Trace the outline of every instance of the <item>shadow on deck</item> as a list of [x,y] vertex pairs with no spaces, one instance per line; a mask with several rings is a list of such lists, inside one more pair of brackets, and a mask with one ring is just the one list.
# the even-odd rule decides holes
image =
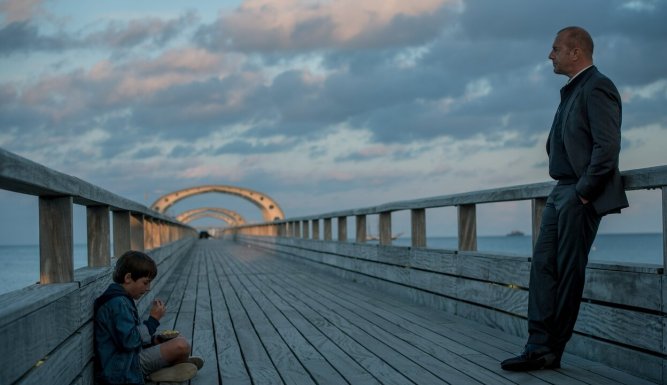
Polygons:
[[190,384],[453,384],[650,384],[650,382],[606,366],[566,354],[562,369],[520,373],[505,372],[500,369],[499,361],[520,352],[523,339],[429,308],[398,299],[360,284],[345,280],[287,259],[270,255],[258,248],[226,241],[200,239],[182,261],[157,295],[168,304],[168,312],[159,329],[175,328],[192,341],[194,354],[204,357],[207,363]]

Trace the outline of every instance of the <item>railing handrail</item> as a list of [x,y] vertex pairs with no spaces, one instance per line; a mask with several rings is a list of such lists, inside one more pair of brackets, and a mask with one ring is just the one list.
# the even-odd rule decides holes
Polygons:
[[11,191],[24,194],[45,197],[54,196],[71,196],[76,204],[88,206],[102,205],[109,206],[112,211],[122,210],[144,215],[180,226],[190,227],[173,218],[153,210],[143,205],[115,194],[95,185],[75,177],[62,173],[0,148],[0,189]]
[[194,237],[197,233],[196,229],[173,218],[131,200],[121,197],[102,188],[80,179],[54,170],[0,148],[0,189],[39,197],[39,239],[40,261],[40,284],[72,282],[74,278],[73,257],[73,246],[74,204],[86,206],[88,267],[105,267],[111,264],[111,246],[113,243],[113,255],[118,258],[129,249],[142,250],[156,248],[186,237]]
[[[555,181],[551,181],[474,191],[454,194],[391,202],[374,206],[330,212],[321,214],[293,217],[266,223],[267,224],[278,224],[291,222],[363,215],[371,215],[397,211],[445,207],[474,204],[526,200],[547,197],[554,185]],[[635,190],[659,188],[667,185],[667,165],[636,169],[621,172],[626,190]],[[258,223],[236,226],[240,228],[257,226]]]

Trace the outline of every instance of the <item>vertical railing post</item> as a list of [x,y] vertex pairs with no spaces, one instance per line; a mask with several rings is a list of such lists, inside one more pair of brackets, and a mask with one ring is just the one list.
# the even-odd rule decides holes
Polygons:
[[661,188],[662,192],[662,224],[663,246],[663,274],[667,274],[667,186],[664,186]]
[[319,225],[320,221],[318,217],[317,219],[312,220],[312,239],[317,240],[321,239],[320,238],[320,234]]
[[301,236],[301,225],[300,221],[294,221],[296,222],[292,222],[294,226],[294,237],[296,238],[300,238]]
[[477,251],[476,219],[476,205],[473,204],[458,205],[458,242],[459,250],[464,251]]
[[425,209],[411,209],[411,241],[412,247],[426,247],[426,222]]
[[86,210],[87,212],[87,255],[89,267],[103,267],[110,266],[111,256],[111,243],[110,219],[109,206],[88,206]]
[[73,282],[73,200],[71,196],[65,197],[39,197],[39,224],[40,258],[40,284]]
[[303,238],[305,239],[309,239],[310,237],[310,221],[308,220],[304,220],[303,222],[302,220],[303,232]]
[[546,198],[535,198],[531,200],[532,224],[532,245],[533,251],[540,232],[543,211],[546,205]]
[[166,223],[159,219],[155,218],[153,220],[155,225],[154,246],[156,248],[160,247],[164,244],[169,243],[166,241],[168,228]]
[[131,249],[131,238],[130,215],[129,211],[113,211],[113,254],[115,258],[119,258],[122,254]]
[[154,224],[152,219],[148,217],[145,217],[144,220],[143,232],[144,236],[144,249],[149,250],[154,248]]
[[143,251],[145,250],[144,235],[144,218],[142,214],[136,214],[130,213],[130,246],[132,250]]
[[338,237],[338,242],[346,242],[347,240],[347,217],[345,216],[339,216],[338,218],[337,216]]
[[392,229],[391,212],[381,212],[379,215],[379,245],[392,245]]
[[324,231],[323,237],[325,241],[331,241],[332,239],[332,218],[325,218],[324,220],[324,224],[323,233]]
[[366,243],[367,239],[367,234],[366,215],[356,215],[356,242],[359,243]]

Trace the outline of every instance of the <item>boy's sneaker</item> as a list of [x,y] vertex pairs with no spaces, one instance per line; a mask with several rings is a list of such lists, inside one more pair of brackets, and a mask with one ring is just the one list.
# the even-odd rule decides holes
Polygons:
[[187,361],[188,362],[195,365],[196,366],[198,370],[202,368],[204,364],[204,359],[198,356],[190,356]]
[[172,366],[164,368],[150,374],[149,379],[154,382],[181,382],[189,380],[194,377],[197,373],[197,365],[187,362],[186,363],[182,363]]

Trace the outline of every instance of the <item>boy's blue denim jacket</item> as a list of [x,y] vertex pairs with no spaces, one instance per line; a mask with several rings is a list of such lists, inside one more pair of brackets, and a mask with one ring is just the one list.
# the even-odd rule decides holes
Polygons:
[[144,376],[140,366],[139,353],[143,346],[151,344],[152,337],[160,322],[151,316],[141,324],[135,302],[120,284],[112,283],[102,295],[95,300],[94,330],[96,365],[96,376],[99,382],[106,384],[144,384]]

